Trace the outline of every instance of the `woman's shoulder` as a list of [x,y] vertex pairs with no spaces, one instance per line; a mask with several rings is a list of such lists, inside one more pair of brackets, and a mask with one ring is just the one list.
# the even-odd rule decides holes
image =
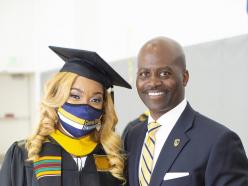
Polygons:
[[4,156],[4,158],[3,162],[2,167],[10,165],[20,165],[24,164],[24,160],[25,160],[27,156],[27,152],[25,148],[25,146],[26,140],[20,140],[22,141],[17,141],[12,144],[7,151]]
[[24,159],[27,153],[26,148],[25,150],[25,146],[26,140],[19,140],[21,141],[17,141],[12,144],[7,151],[5,155],[5,159],[8,158],[15,158]]
[[3,163],[1,167],[0,176],[1,184],[6,185],[6,186],[11,185],[12,180],[23,180],[23,171],[26,153],[25,146],[25,140],[21,140],[23,141],[17,141],[12,144],[7,151],[4,157]]

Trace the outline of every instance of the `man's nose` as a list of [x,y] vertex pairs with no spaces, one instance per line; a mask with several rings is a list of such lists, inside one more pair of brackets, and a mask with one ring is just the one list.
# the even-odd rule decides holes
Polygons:
[[153,74],[150,78],[149,84],[151,85],[149,86],[156,87],[162,85],[162,82],[160,78]]

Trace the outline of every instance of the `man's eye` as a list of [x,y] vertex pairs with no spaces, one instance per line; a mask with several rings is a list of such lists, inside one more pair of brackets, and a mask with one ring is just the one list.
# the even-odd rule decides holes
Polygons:
[[141,72],[137,75],[141,78],[144,78],[148,76],[149,74],[149,72]]
[[169,76],[170,74],[170,72],[166,71],[162,71],[161,73],[160,71],[160,76],[163,77]]
[[70,93],[70,97],[74,99],[80,99],[80,96],[79,95],[71,94]]

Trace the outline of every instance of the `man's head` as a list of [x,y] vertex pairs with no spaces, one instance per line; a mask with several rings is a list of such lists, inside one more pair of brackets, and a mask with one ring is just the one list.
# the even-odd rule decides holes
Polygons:
[[184,53],[182,47],[175,41],[171,39],[163,37],[158,37],[151,40],[144,44],[140,51],[138,55],[138,69],[136,83],[138,93],[141,99],[144,103],[149,109],[153,118],[154,119],[158,119],[162,115],[176,106],[184,99],[184,90],[187,83],[189,77],[188,72],[186,69],[186,65]]

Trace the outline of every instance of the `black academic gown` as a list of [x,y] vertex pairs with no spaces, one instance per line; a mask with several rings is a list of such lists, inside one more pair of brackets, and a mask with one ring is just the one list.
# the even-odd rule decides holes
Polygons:
[[106,171],[97,171],[93,154],[99,154],[103,155],[104,152],[99,144],[93,152],[87,156],[84,168],[80,171],[78,171],[78,168],[72,156],[68,153],[55,142],[48,142],[44,143],[41,151],[40,156],[58,155],[62,157],[61,164],[61,169],[62,171],[61,176],[47,176],[37,179],[34,172],[33,163],[25,161],[27,157],[27,153],[24,147],[24,142],[15,142],[9,149],[6,154],[0,173],[0,186],[116,186],[121,185],[121,182],[112,176],[110,172]]

